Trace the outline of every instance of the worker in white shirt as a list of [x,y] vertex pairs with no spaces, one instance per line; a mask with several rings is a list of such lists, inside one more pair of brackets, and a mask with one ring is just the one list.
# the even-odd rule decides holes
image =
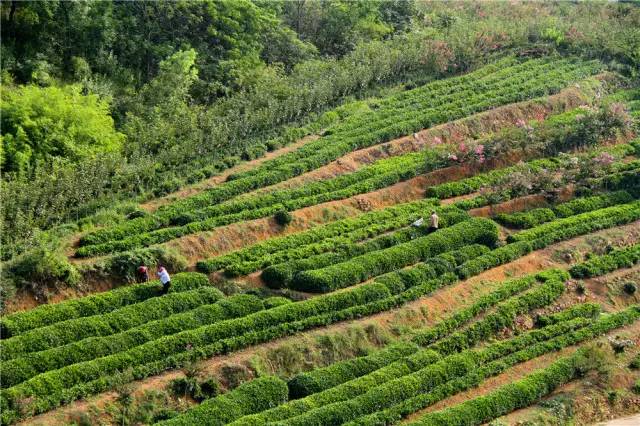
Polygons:
[[158,275],[163,286],[162,295],[167,294],[171,284],[170,277],[167,271],[163,266],[159,266],[157,274]]
[[433,210],[430,217],[430,221],[429,232],[434,232],[438,229],[439,225],[439,217],[436,212],[437,211]]

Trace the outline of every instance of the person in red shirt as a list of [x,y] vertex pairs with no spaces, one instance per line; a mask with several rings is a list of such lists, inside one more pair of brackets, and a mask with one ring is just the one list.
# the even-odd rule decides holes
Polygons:
[[137,268],[137,282],[141,283],[149,281],[149,276],[148,269],[146,266],[142,265]]

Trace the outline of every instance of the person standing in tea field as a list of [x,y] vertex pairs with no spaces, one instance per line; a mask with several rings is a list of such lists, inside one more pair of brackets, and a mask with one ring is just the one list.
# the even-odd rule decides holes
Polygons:
[[438,230],[439,224],[439,217],[436,212],[437,211],[433,210],[430,217],[430,221],[429,230],[430,232],[434,232]]
[[162,293],[163,295],[167,293],[170,287],[171,283],[169,274],[166,269],[162,266],[159,266],[157,274],[158,275],[163,286]]
[[136,276],[137,274],[137,282],[140,283],[148,282],[149,280],[148,268],[146,266],[142,265],[137,268]]

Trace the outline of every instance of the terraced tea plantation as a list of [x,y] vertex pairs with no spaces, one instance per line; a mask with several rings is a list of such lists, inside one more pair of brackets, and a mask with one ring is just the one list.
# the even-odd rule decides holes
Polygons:
[[[416,425],[533,424],[583,424],[601,419],[579,417],[607,405],[613,415],[639,412],[640,375],[631,362],[640,352],[640,139],[636,137],[640,116],[640,90],[598,61],[568,56],[506,57],[466,74],[442,79],[379,99],[368,99],[358,112],[345,115],[294,149],[283,149],[215,185],[194,187],[142,206],[125,220],[75,236],[69,258],[87,275],[102,267],[95,280],[113,289],[5,315],[0,322],[1,411],[3,424],[57,424],[270,425]],[[169,294],[163,295],[159,281],[129,285],[123,277],[139,266],[133,262],[166,250],[179,253],[188,263],[173,274]],[[582,405],[581,395],[590,395],[591,406]],[[552,414],[559,423],[542,423]],[[432,228],[432,213],[438,216],[437,228]]]

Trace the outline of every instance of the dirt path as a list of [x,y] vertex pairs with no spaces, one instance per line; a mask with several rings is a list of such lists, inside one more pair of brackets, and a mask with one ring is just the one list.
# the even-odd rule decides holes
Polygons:
[[[227,363],[240,364],[248,362],[258,351],[268,348],[274,348],[298,340],[301,336],[320,335],[339,332],[353,325],[364,325],[374,323],[384,329],[393,330],[399,327],[412,328],[428,326],[469,304],[498,287],[503,280],[521,276],[551,267],[567,267],[566,263],[559,259],[556,253],[571,249],[586,251],[593,239],[602,238],[617,244],[629,244],[640,241],[640,221],[627,225],[602,231],[556,244],[528,255],[508,264],[489,270],[479,275],[443,288],[427,296],[398,308],[363,318],[339,323],[287,337],[277,339],[260,345],[252,346],[228,355],[215,357],[203,362],[204,372],[214,372]],[[114,401],[116,396],[114,392],[108,392],[80,401],[75,401],[63,407],[27,420],[21,423],[27,425],[62,425],[69,414],[80,411],[86,411],[91,406],[103,407],[107,404]],[[136,393],[151,389],[163,389],[171,379],[183,376],[181,371],[171,370],[159,375],[132,383]],[[606,297],[594,292],[593,298],[607,306],[611,303]],[[573,296],[573,303],[579,300]]]
[[598,423],[598,426],[636,426],[640,425],[640,414],[638,415],[612,420],[606,422]]

